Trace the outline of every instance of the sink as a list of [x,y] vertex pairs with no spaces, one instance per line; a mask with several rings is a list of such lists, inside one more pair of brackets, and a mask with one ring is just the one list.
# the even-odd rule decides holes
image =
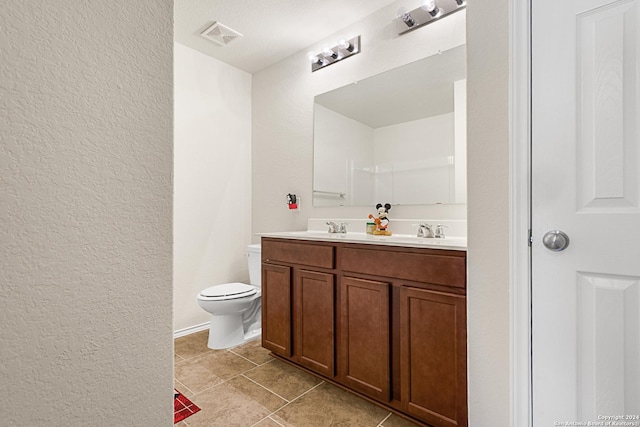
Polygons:
[[362,233],[331,233],[324,231],[296,231],[294,232],[277,233],[277,234],[288,235],[292,237],[305,238],[315,240],[319,239],[324,240],[339,239],[343,239],[348,236]]
[[329,233],[325,231],[308,230],[306,231],[282,232],[270,233],[260,233],[261,236],[268,237],[287,238],[303,240],[315,240],[372,244],[380,244],[392,246],[398,246],[436,248],[458,250],[466,250],[467,239],[462,237],[428,238],[418,237],[411,235],[396,234],[391,236],[373,235],[355,232],[339,233]]

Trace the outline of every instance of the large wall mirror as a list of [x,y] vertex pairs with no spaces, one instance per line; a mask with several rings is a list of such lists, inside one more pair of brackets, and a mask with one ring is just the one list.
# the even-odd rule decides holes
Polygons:
[[313,206],[372,206],[379,202],[397,205],[466,203],[466,47],[463,45],[317,96],[314,107],[314,161]]

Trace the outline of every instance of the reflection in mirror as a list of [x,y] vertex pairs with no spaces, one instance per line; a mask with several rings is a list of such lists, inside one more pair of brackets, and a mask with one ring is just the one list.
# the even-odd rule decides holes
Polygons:
[[463,45],[314,97],[314,163],[313,206],[372,206],[379,202],[390,202],[394,204],[435,204],[466,203],[466,49]]

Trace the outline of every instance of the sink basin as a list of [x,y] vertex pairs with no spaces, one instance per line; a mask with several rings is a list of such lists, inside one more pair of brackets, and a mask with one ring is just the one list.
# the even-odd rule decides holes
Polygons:
[[363,233],[349,232],[345,234],[341,233],[329,233],[325,231],[319,231],[310,230],[306,231],[283,232],[269,233],[260,233],[261,236],[267,237],[286,238],[304,240],[315,240],[341,242],[372,244],[380,244],[392,246],[397,246],[434,248],[458,250],[466,250],[467,239],[461,237],[431,238],[425,238],[408,235],[399,234],[390,236],[372,235]]

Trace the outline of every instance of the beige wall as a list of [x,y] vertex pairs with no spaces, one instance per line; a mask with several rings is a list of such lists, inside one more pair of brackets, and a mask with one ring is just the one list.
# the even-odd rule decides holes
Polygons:
[[87,2],[78,0],[39,1],[3,0],[0,9],[0,233],[0,380],[3,390],[2,424],[16,426],[113,426],[117,425],[172,426],[172,221],[172,0]]
[[[439,22],[401,36],[397,34],[395,18],[400,2],[396,2],[306,49],[297,53],[278,63],[253,75],[252,90],[252,202],[253,210],[252,229],[253,233],[305,229],[307,218],[365,218],[374,211],[374,206],[344,208],[312,207],[313,127],[313,100],[314,96],[447,49],[464,44],[466,11],[461,11]],[[312,73],[306,51],[319,52],[324,44],[335,45],[340,36],[349,36],[362,35],[362,52],[339,63]],[[466,219],[466,205],[396,206],[391,210],[390,218],[447,219]],[[288,212],[285,195],[294,192],[302,199],[301,212]]]
[[468,64],[468,296],[469,404],[470,426],[509,426],[509,384],[510,380],[509,305],[509,109],[509,0],[487,0],[482,2],[470,1],[467,8]]
[[192,327],[210,321],[211,316],[197,304],[196,295],[204,289],[217,284],[238,281],[249,281],[246,248],[251,240],[251,75],[247,73],[181,44],[176,44],[174,54],[175,104],[174,195],[174,272],[174,330],[184,333],[190,332]]

